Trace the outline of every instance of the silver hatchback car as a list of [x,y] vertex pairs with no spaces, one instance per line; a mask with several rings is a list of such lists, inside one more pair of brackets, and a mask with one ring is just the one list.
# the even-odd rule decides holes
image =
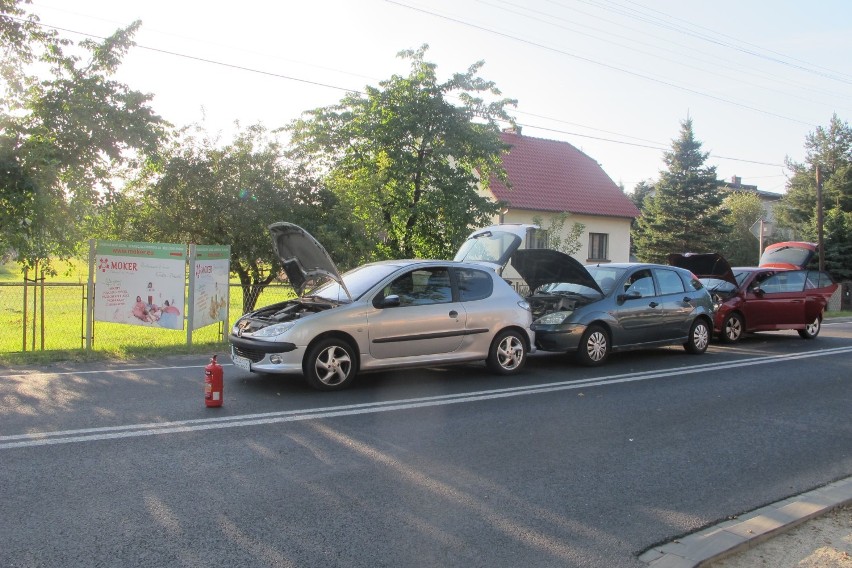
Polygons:
[[[508,375],[519,372],[525,365],[528,353],[535,349],[530,305],[496,273],[493,263],[427,260],[397,260],[367,264],[340,275],[323,246],[301,228],[287,222],[270,226],[273,243],[290,283],[300,297],[246,313],[235,323],[229,336],[232,361],[238,367],[251,372],[302,374],[310,386],[320,390],[338,390],[350,385],[358,372],[417,366],[432,366],[482,361],[496,374]],[[308,282],[321,282],[320,286],[305,292]]]

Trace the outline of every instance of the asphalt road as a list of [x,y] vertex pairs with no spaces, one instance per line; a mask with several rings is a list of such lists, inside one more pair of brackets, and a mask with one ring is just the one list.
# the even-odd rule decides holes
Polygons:
[[337,393],[312,392],[297,378],[250,375],[226,365],[224,407],[212,410],[203,406],[203,359],[146,361],[124,366],[2,370],[0,383],[0,566],[295,566],[644,567],[637,555],[655,544],[852,474],[852,323],[825,325],[818,340],[808,342],[789,332],[750,336],[733,348],[714,344],[704,356],[690,356],[678,347],[615,355],[600,369],[583,369],[559,354],[534,354],[523,376],[493,377],[480,365],[362,375],[353,389]]

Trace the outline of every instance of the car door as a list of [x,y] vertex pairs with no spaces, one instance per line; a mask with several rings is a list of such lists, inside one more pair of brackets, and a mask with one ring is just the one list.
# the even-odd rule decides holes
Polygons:
[[747,318],[751,318],[749,328],[768,330],[777,329],[787,329],[791,326],[802,324],[805,320],[805,301],[803,292],[805,283],[805,271],[799,270],[781,270],[760,281],[758,286],[753,286],[759,279],[755,279],[747,292],[747,301],[750,305]]
[[676,339],[687,334],[692,321],[692,314],[694,309],[684,285],[683,281],[676,271],[664,268],[654,268],[653,272],[659,293],[659,299],[662,309],[661,336],[665,339]]
[[651,268],[639,268],[627,273],[618,290],[617,305],[612,314],[618,323],[617,329],[613,329],[614,334],[613,341],[615,347],[659,341],[665,337],[663,318],[663,307],[657,295]]
[[[448,267],[416,268],[398,277],[384,289],[368,314],[368,332],[370,340],[370,354],[377,359],[422,356],[451,352],[459,348],[465,332],[466,316],[462,303],[454,300],[457,295],[453,290]],[[399,300],[391,305],[382,305],[381,300],[395,295]]]
[[803,293],[805,296],[805,308],[804,323],[808,324],[812,322],[823,313],[831,297],[835,292],[837,285],[828,273],[812,270],[807,272],[805,287]]

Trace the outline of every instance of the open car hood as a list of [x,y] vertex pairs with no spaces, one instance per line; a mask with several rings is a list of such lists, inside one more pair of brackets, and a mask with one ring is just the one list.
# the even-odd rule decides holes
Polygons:
[[582,285],[595,290],[603,295],[603,291],[588,271],[579,261],[564,253],[549,249],[520,249],[515,251],[511,258],[511,264],[528,285],[532,293],[543,285],[555,283],[572,283]]
[[508,262],[513,253],[523,244],[528,232],[532,229],[537,229],[538,225],[526,224],[500,224],[479,229],[470,234],[466,241],[462,244],[455,256],[453,261],[464,262],[473,262],[487,265],[499,272]]
[[738,286],[737,282],[730,265],[724,257],[717,253],[686,253],[684,254],[674,253],[667,256],[667,261],[669,265],[683,268],[690,271],[699,278],[714,278],[724,280]]
[[783,242],[777,243],[767,246],[760,258],[759,267],[766,268],[805,269],[816,254],[818,247],[816,243],[793,241],[795,242]]
[[323,246],[306,231],[297,225],[285,222],[278,222],[268,226],[272,239],[273,247],[280,260],[290,283],[299,297],[303,296],[305,288],[309,282],[330,279],[334,280],[345,290],[351,302],[351,297],[334,263]]

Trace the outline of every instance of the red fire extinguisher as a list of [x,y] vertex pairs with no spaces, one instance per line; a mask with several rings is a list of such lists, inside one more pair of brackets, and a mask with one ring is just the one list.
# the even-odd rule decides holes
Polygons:
[[222,366],[218,365],[215,354],[205,368],[205,403],[207,407],[220,407],[223,402],[223,370]]

